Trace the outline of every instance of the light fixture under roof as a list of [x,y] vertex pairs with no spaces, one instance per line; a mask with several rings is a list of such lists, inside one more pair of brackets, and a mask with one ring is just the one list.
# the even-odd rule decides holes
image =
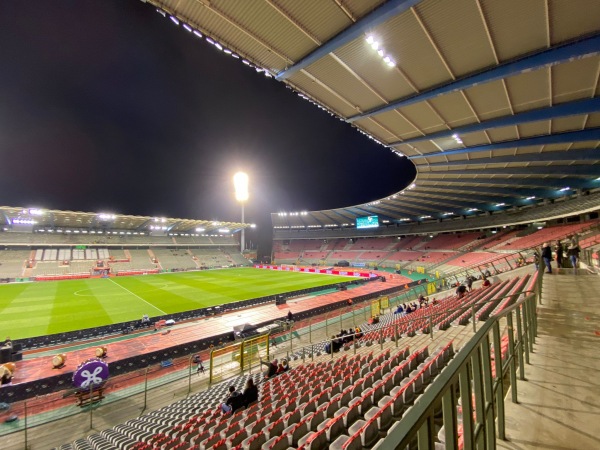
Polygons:
[[192,32],[192,30],[191,26],[187,25],[189,24],[184,23],[183,26],[183,28],[189,32]]
[[181,24],[180,23],[180,21],[174,16],[170,16],[171,21],[177,25]]
[[394,67],[397,65],[392,58],[388,54],[387,56],[383,47],[382,49],[381,43],[372,35],[368,35],[366,38],[366,42],[370,45],[372,49],[376,51],[379,56],[383,59],[384,63],[390,67]]
[[564,187],[559,190],[560,192],[564,192],[570,190],[570,187]]

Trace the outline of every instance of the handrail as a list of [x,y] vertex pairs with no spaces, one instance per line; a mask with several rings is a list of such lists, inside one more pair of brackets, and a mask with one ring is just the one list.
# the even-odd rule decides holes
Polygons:
[[[496,431],[495,424],[497,419],[497,434],[500,439],[505,439],[504,404],[504,379],[508,374],[512,395],[512,401],[517,403],[517,362],[519,367],[519,379],[524,380],[524,366],[528,361],[537,332],[536,309],[536,294],[530,294],[499,313],[491,316],[457,354],[445,369],[438,376],[415,405],[407,412],[398,425],[390,430],[384,442],[388,448],[404,448],[416,440],[420,449],[433,449],[435,445],[433,421],[433,416],[442,407],[446,444],[446,449],[457,449],[459,438],[457,419],[457,400],[456,393],[459,389],[462,402],[463,434],[464,448],[496,448]],[[506,319],[509,342],[508,347],[508,357],[502,361],[500,321]],[[490,350],[490,333],[492,333],[493,357]],[[496,370],[493,375],[492,368],[492,361]]]

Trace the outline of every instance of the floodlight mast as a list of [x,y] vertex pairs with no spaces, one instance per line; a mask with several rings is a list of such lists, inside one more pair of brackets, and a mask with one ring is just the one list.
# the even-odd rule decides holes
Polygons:
[[244,217],[244,205],[249,197],[249,193],[248,189],[249,179],[247,174],[243,172],[237,172],[233,178],[235,193],[236,200],[241,204],[241,220],[242,226],[240,240],[240,250],[243,255],[245,248],[245,228],[243,227],[245,218]]

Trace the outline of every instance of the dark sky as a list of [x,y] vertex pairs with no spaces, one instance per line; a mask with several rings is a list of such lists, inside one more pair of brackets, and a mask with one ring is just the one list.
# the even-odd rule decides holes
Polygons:
[[204,219],[239,220],[239,208],[234,199],[231,177],[239,169],[249,172],[251,199],[247,207],[247,221],[256,222],[265,233],[270,227],[270,211],[313,210],[346,206],[380,198],[404,187],[414,176],[412,165],[375,144],[350,127],[298,97],[283,84],[259,74],[156,13],[153,7],[136,0],[30,0],[1,2],[0,29],[0,201],[2,205]]

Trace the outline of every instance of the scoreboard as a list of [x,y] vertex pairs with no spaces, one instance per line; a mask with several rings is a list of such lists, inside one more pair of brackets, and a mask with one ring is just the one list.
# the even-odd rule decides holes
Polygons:
[[366,228],[375,228],[379,227],[379,221],[378,216],[374,215],[376,216],[372,216],[360,217],[356,218],[356,227],[357,229]]

